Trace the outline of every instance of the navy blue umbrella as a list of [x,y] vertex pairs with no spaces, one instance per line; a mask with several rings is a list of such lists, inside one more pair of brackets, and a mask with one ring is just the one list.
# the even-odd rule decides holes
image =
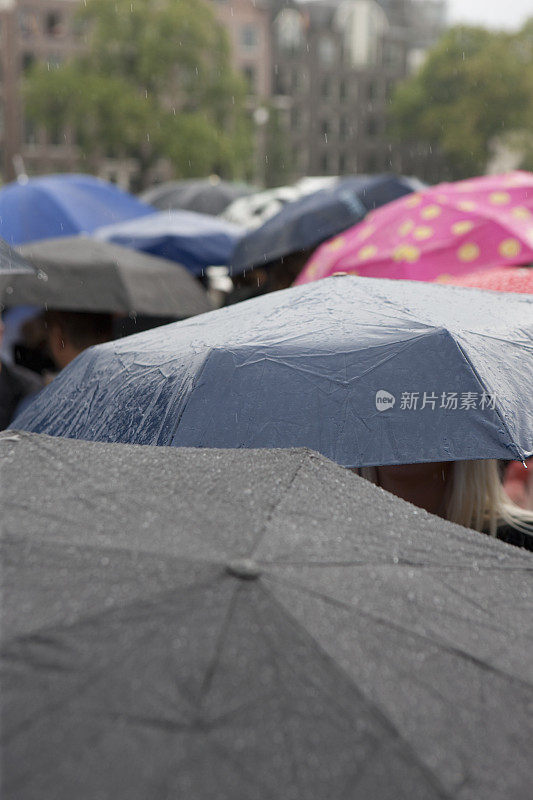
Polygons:
[[209,266],[222,266],[228,264],[232,252],[243,233],[241,228],[227,221],[210,215],[181,210],[157,212],[140,220],[107,226],[97,231],[94,236],[103,240],[178,262],[194,274],[199,275]]
[[62,174],[29,179],[25,182],[9,184],[0,190],[0,235],[12,245],[22,244],[37,240],[92,232],[98,227],[123,220],[136,218],[152,213],[153,208],[113,185],[90,175]]
[[533,401],[530,388],[533,369],[533,298],[432,284],[339,276],[276,293],[94,348],[80,355],[15,421],[13,427],[60,436],[111,442],[225,448],[267,448],[307,446],[346,466],[357,466],[487,458],[525,459],[533,454]]
[[247,233],[238,243],[231,258],[230,274],[237,275],[248,269],[261,266],[300,251],[314,248],[327,239],[340,233],[363,219],[367,212],[413,191],[410,180],[390,175],[384,175],[375,177],[361,176],[342,179],[333,185],[289,203],[260,227]]

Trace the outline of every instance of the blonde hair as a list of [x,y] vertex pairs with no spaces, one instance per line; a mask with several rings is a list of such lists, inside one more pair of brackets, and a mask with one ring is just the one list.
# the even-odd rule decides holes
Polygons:
[[[525,533],[533,535],[533,512],[515,505],[506,494],[499,475],[497,461],[493,459],[482,460],[460,461],[453,462],[447,489],[446,506],[446,519],[477,531],[488,531],[492,536],[496,536],[498,525],[507,524]],[[361,468],[360,475],[378,485],[378,476],[377,467]]]

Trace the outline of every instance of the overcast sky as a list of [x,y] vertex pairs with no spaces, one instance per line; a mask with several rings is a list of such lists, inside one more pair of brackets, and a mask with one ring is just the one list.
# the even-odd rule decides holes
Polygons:
[[493,27],[519,28],[529,17],[533,17],[533,0],[506,0],[506,2],[498,2],[494,0],[448,0],[448,18],[450,23],[466,22]]

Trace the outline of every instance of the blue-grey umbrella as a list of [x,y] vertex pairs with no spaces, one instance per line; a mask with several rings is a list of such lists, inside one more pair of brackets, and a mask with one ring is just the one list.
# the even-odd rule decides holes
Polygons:
[[95,237],[110,242],[178,262],[195,275],[201,275],[208,266],[222,266],[228,264],[232,253],[243,232],[241,228],[225,220],[210,215],[181,210],[156,212],[142,219],[106,226],[95,232]]
[[533,455],[533,402],[531,392],[533,365],[533,298],[430,284],[340,276],[264,296],[193,319],[94,348],[79,356],[15,422],[17,427],[55,435],[112,442],[207,447],[311,447],[345,466],[356,466],[486,458],[522,459]]
[[245,234],[237,244],[231,259],[230,274],[237,275],[248,269],[264,265],[297,252],[317,247],[320,243],[352,226],[364,218],[367,212],[413,191],[410,180],[390,175],[372,177],[363,176],[340,179],[334,184],[287,204],[274,216],[269,219],[260,227]]

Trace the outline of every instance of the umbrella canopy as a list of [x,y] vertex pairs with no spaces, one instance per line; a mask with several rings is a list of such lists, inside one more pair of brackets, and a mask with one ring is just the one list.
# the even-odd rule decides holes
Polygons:
[[19,252],[39,269],[38,276],[31,281],[26,278],[13,278],[10,282],[9,293],[0,294],[1,301],[12,305],[29,305],[79,311],[136,313],[146,315],[185,317],[209,311],[211,307],[205,290],[185,269],[176,264],[115,245],[80,236],[52,239],[24,246]]
[[288,204],[261,226],[243,236],[237,244],[231,260],[230,274],[238,274],[248,269],[266,264],[296,252],[316,247],[326,239],[344,230],[363,218],[370,210],[412,192],[410,186],[400,178],[386,175],[370,178],[365,176],[341,179],[332,186],[320,190]]
[[253,187],[240,183],[234,183],[220,180],[217,176],[202,180],[178,181],[167,182],[151,188],[140,195],[141,200],[161,210],[172,210],[183,209],[210,215],[219,215],[235,200],[254,192]]
[[5,241],[0,238],[0,297],[11,292],[11,284],[14,277],[22,275],[26,277],[36,275],[36,270],[18,253],[9,246]]
[[57,378],[16,421],[17,428],[75,438],[148,444],[208,447],[311,447],[345,466],[358,466],[485,458],[523,459],[533,454],[533,403],[531,399],[533,299],[422,283],[362,279],[346,276],[274,293],[197,318],[86,351]]
[[170,797],[227,800],[270,800],[276,798],[375,800],[496,800],[528,797],[533,779],[530,742],[532,733],[531,586],[532,555],[426,514],[309,451],[210,451],[101,445],[13,433],[0,436],[3,497],[2,718],[3,800],[81,800],[108,797],[127,800],[166,800]]
[[477,271],[460,276],[450,276],[440,279],[442,283],[495,291],[533,294],[533,267],[503,267]]
[[142,219],[103,227],[94,233],[97,238],[127,247],[179,262],[195,275],[201,275],[208,266],[222,266],[228,263],[237,242],[242,235],[242,229],[224,220],[207,215],[186,211],[171,211],[152,214]]
[[355,226],[316,251],[295,283],[299,284],[325,277],[340,271],[371,277],[403,278],[417,280],[432,280],[497,266],[526,264],[533,261],[533,173],[516,172],[504,175],[492,175],[454,183],[444,183],[392,203],[368,216],[363,223]]
[[12,245],[22,244],[37,240],[92,232],[98,227],[115,222],[137,218],[154,212],[152,208],[116,186],[89,175],[61,174],[29,179],[23,183],[12,183],[0,189],[0,235]]
[[29,275],[35,275],[36,271],[20,254],[8,245],[5,241],[0,238],[0,275],[4,275],[8,276],[24,274]]
[[326,177],[310,177],[304,178],[294,184],[270,189],[243,197],[236,200],[227,207],[222,216],[229,221],[249,229],[253,229],[262,225],[268,219],[278,213],[286,204],[297,200],[306,195],[334,185],[338,180],[338,176],[328,176]]

